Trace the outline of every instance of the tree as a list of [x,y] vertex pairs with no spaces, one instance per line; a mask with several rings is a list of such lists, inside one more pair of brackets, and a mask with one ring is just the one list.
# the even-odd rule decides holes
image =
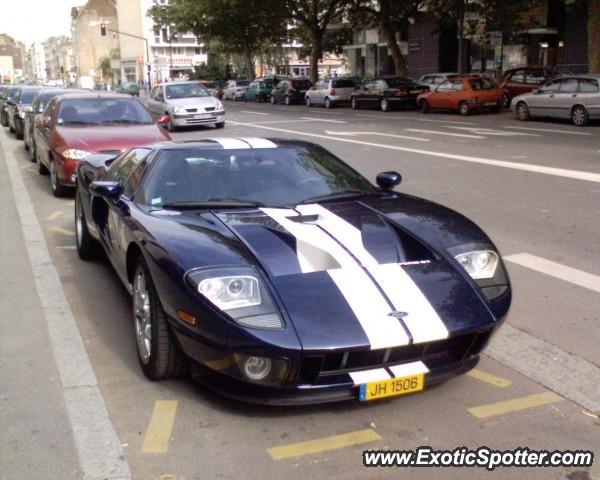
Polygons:
[[318,64],[325,50],[324,41],[327,29],[336,19],[340,19],[350,5],[350,0],[288,0],[288,5],[291,11],[291,19],[299,27],[304,28],[310,40],[310,79],[314,84],[318,79]]
[[406,24],[408,18],[416,13],[422,1],[418,0],[354,0],[350,9],[350,16],[354,26],[364,28],[377,28],[380,30],[394,63],[395,73],[398,75],[407,75],[407,68],[405,60],[396,37],[396,32],[401,31]]
[[101,73],[102,79],[105,81],[110,78],[112,79],[112,77],[111,58],[109,56],[105,56],[100,59],[98,67]]
[[266,43],[281,43],[287,38],[287,10],[284,2],[277,0],[172,0],[171,4],[166,6],[156,5],[147,12],[159,25],[169,25],[172,31],[179,34],[190,32],[205,42],[213,41],[219,44],[222,52],[243,55],[247,77],[254,79],[254,59]]

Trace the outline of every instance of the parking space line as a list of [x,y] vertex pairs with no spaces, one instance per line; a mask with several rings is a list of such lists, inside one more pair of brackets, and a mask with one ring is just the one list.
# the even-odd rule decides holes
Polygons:
[[304,120],[317,121],[331,123],[342,124],[346,124],[349,122],[339,120],[325,119],[320,118],[316,117],[299,117]]
[[562,401],[565,399],[552,392],[547,392],[516,398],[510,400],[484,405],[468,408],[470,414],[478,418],[486,418],[492,416],[500,415],[532,408]]
[[240,113],[246,113],[260,115],[269,115],[268,113],[262,112],[253,111],[245,110],[240,110]]
[[566,130],[548,129],[544,128],[524,127],[502,125],[501,128],[512,129],[522,130],[529,131],[536,131],[553,133],[566,134],[577,135],[588,136],[592,134],[586,132],[575,132]]
[[76,246],[71,245],[68,245],[64,246],[58,246],[54,247],[57,249],[64,250],[76,250]]
[[62,211],[55,211],[45,218],[50,221],[51,221],[55,220],[64,215],[64,212]]
[[446,132],[438,131],[434,130],[414,129],[403,129],[406,131],[419,133],[432,134],[448,136],[476,139],[483,139],[487,137],[477,135]]
[[51,231],[59,233],[66,236],[73,236],[76,234],[72,231],[61,227],[55,226],[50,229]]
[[339,137],[295,130],[290,130],[281,128],[266,126],[256,123],[248,123],[229,120],[230,125],[257,128],[261,128],[267,130],[299,135],[313,138],[317,138],[380,148],[413,153],[434,157],[480,164],[484,165],[517,170],[590,182],[600,183],[600,173],[552,167],[541,165],[521,163],[464,155],[436,151],[416,149],[416,148],[370,142],[354,139]]
[[451,126],[446,127],[448,128],[469,131],[474,134],[484,135],[501,136],[528,136],[539,137],[539,134],[526,133],[518,132],[511,132],[480,127],[471,127]]
[[600,276],[570,267],[536,256],[525,253],[513,254],[503,258],[508,261],[536,271],[591,290],[600,293]]
[[478,369],[473,369],[467,373],[468,376],[501,388],[505,388],[511,385],[513,383],[510,381],[493,375]]
[[144,440],[142,447],[142,453],[167,453],[178,404],[178,400],[159,400],[155,402],[153,411]]
[[352,432],[291,444],[269,448],[267,451],[273,460],[278,460],[322,452],[346,447],[374,441],[382,439],[373,429],[369,428]]
[[447,120],[426,119],[411,117],[399,116],[371,114],[356,114],[355,116],[359,117],[372,118],[376,118],[388,120],[416,121],[424,122],[439,123],[444,123],[464,125],[475,125],[474,123],[470,122]]
[[[267,121],[255,122],[250,125],[258,125],[256,126],[263,125],[274,124],[295,123],[304,123],[313,121],[305,119],[304,120],[298,119],[295,119],[291,120],[277,120]],[[234,124],[238,124],[238,122],[232,121],[230,119],[229,123]]]
[[342,132],[338,131],[327,131],[326,129],[325,133],[333,135],[353,136],[360,135],[364,135],[381,136],[395,138],[411,140],[416,141],[428,142],[431,140],[426,138],[420,137],[416,137],[401,135],[391,134],[376,132],[360,132],[346,131]]

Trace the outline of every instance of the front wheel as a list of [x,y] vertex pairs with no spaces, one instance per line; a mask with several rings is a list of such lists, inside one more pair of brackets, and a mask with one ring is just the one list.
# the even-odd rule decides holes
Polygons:
[[308,108],[312,107],[312,101],[311,103],[310,97],[306,97],[305,99],[305,103]]
[[134,331],[139,362],[143,372],[150,380],[161,380],[175,377],[184,374],[187,368],[187,360],[179,350],[168,324],[167,316],[162,307],[148,269],[141,257],[137,260],[133,281],[133,309]]
[[67,192],[67,188],[60,184],[56,167],[56,163],[54,160],[50,160],[50,180],[52,192],[55,197],[62,197],[66,196]]
[[587,111],[582,105],[577,105],[572,109],[571,116],[572,123],[576,126],[581,127],[587,125],[589,121],[589,116]]
[[386,98],[382,98],[380,101],[380,107],[381,111],[385,112],[389,111],[389,102]]
[[519,102],[516,107],[516,115],[519,121],[526,121],[529,119],[530,115],[527,105],[523,102]]
[[274,96],[271,96],[270,101],[271,104],[274,105],[276,104],[276,100]]
[[459,113],[464,116],[469,115],[470,111],[470,109],[467,103],[465,102],[461,102],[459,106]]
[[76,238],[76,244],[78,255],[82,260],[89,260],[94,259],[98,251],[98,245],[96,241],[89,232],[86,221],[80,193],[77,191],[75,201],[75,216]]
[[215,128],[219,129],[223,129],[225,125],[225,121],[221,122],[215,124]]
[[292,103],[291,102],[290,97],[286,95],[285,98],[285,105],[288,106]]
[[35,142],[32,140],[30,143],[29,153],[31,162],[34,163],[37,161],[37,150]]
[[424,99],[420,101],[420,104],[421,112],[425,114],[429,112],[430,108],[429,104],[428,104],[427,100]]
[[502,106],[503,108],[507,108],[510,107],[510,97],[505,93],[502,98]]
[[331,109],[333,107],[333,103],[331,101],[329,97],[327,97],[326,99],[325,97],[324,107],[327,109]]

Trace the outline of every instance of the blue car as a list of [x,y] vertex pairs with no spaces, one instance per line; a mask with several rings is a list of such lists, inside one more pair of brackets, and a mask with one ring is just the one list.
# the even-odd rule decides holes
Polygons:
[[376,186],[324,148],[308,142],[259,138],[219,138],[182,143],[168,142],[131,149],[119,155],[94,154],[78,162],[75,210],[78,256],[87,261],[103,251],[133,299],[132,325],[140,364],[145,375],[155,381],[187,373],[214,390],[245,401],[270,404],[302,404],[354,399],[366,401],[418,391],[473,369],[492,334],[503,321],[511,303],[510,282],[498,250],[484,232],[464,216],[433,202],[394,191],[402,177],[396,172],[379,173]]

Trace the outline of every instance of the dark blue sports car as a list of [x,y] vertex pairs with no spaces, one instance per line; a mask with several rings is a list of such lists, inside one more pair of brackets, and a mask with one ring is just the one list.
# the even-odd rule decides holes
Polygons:
[[429,201],[393,191],[402,178],[395,171],[378,174],[377,187],[321,146],[301,141],[255,138],[217,138],[186,143],[162,143],[131,149],[117,156],[95,154],[78,163],[75,214],[78,256],[86,260],[103,250],[133,298],[132,320],[141,368],[147,377],[156,381],[191,371],[192,376],[217,391],[248,401],[275,404],[312,403],[351,399],[368,400],[418,391],[474,368],[483,348],[505,317],[511,301],[510,281],[496,247],[481,229],[460,214]]

